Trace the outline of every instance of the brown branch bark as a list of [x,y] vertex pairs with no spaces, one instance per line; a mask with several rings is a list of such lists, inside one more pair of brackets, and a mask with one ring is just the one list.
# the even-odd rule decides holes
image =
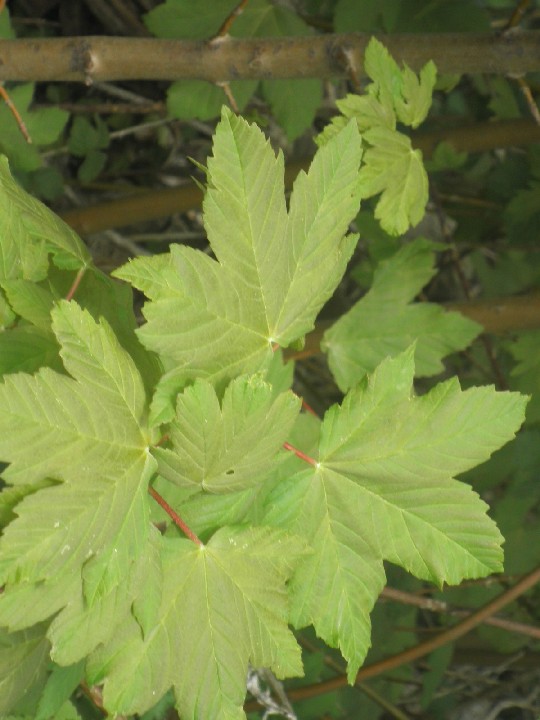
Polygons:
[[[90,84],[95,81],[200,79],[215,82],[243,79],[318,78],[323,79],[347,76],[348,69],[344,57],[357,68],[360,77],[363,73],[363,57],[370,35],[358,33],[294,37],[242,39],[229,38],[218,44],[201,41],[169,40],[146,38],[100,37],[42,38],[9,40],[0,40],[0,81],[81,81]],[[467,33],[421,34],[398,34],[379,37],[393,56],[417,70],[429,60],[433,60],[441,73],[488,73],[517,75],[540,70],[540,31],[520,31],[504,35]]]

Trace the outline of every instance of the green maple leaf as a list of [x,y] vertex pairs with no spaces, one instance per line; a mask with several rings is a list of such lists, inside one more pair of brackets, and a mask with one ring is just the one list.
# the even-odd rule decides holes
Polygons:
[[405,124],[415,128],[419,126],[425,119],[431,106],[432,100],[432,94],[436,80],[436,68],[433,62],[429,61],[422,69],[419,76],[406,66],[402,74],[403,81],[401,91],[401,97],[395,99],[396,112],[399,120]]
[[405,63],[402,71],[382,43],[375,38],[371,38],[365,53],[365,71],[374,82],[367,87],[368,92],[376,97],[383,107],[393,108],[398,118],[404,124],[416,127],[425,119],[431,105],[432,94],[436,78],[436,68],[432,61],[428,62],[417,76]]
[[373,283],[368,293],[345,314],[325,333],[321,348],[328,354],[329,365],[339,387],[345,392],[362,379],[365,373],[373,371],[380,361],[389,355],[397,355],[416,341],[415,363],[417,376],[433,375],[443,370],[442,358],[449,353],[464,349],[481,331],[481,326],[457,313],[445,311],[437,304],[411,302],[436,272],[433,267],[434,256],[432,243],[418,239],[403,247],[389,259],[381,263],[375,271]]
[[163,539],[163,591],[158,623],[148,631],[144,640],[136,623],[127,621],[110,644],[95,652],[89,661],[90,682],[104,682],[104,702],[109,711],[123,713],[142,712],[153,705],[173,685],[178,711],[185,720],[217,717],[238,720],[245,717],[242,708],[245,695],[248,665],[271,667],[279,678],[302,673],[299,647],[287,626],[288,616],[286,583],[303,552],[301,543],[282,531],[262,528],[246,529],[221,528],[207,545],[200,548],[185,540]]
[[172,248],[168,256],[136,259],[114,274],[144,291],[152,299],[143,310],[147,322],[138,333],[144,345],[160,354],[168,372],[161,381],[157,394],[159,408],[154,405],[153,420],[157,419],[171,396],[190,380],[200,376],[220,385],[239,374],[255,372],[269,363],[274,343],[285,347],[303,337],[313,326],[316,315],[338,285],[357,239],[346,235],[348,225],[358,210],[357,175],[361,152],[358,134],[352,123],[317,153],[308,173],[301,173],[296,180],[288,213],[284,196],[283,155],[276,156],[260,130],[225,109],[215,135],[213,154],[208,163],[208,188],[204,202],[204,221],[216,260],[188,248]]
[[256,376],[237,378],[227,388],[221,405],[211,384],[199,380],[179,396],[177,402],[177,417],[168,430],[173,449],[156,448],[152,451],[158,462],[158,473],[179,486],[200,488],[210,492],[221,493],[243,490],[259,483],[274,466],[275,457],[286,439],[300,408],[300,400],[290,392],[280,394],[274,400],[272,387]]
[[336,103],[341,113],[317,138],[317,143],[322,147],[345,124],[345,118],[354,120],[362,134],[362,140],[366,146],[359,178],[362,198],[366,198],[381,193],[381,197],[376,206],[375,215],[384,230],[391,234],[403,234],[409,227],[417,224],[423,217],[428,197],[428,182],[420,151],[412,149],[410,138],[396,130],[396,121],[416,127],[424,120],[429,109],[436,76],[435,66],[431,62],[426,65],[418,76],[406,66],[402,72],[381,42],[372,37],[367,47],[365,57],[365,71],[373,80],[364,96],[350,95]]
[[[48,477],[60,482],[28,495],[14,508],[18,518],[7,526],[0,542],[0,574],[7,587],[0,599],[0,618],[3,624],[22,626],[11,599],[26,596],[33,606],[26,619],[28,626],[68,606],[54,621],[51,632],[57,647],[69,641],[72,626],[86,622],[89,613],[109,615],[117,620],[121,612],[112,613],[114,592],[128,599],[123,608],[127,613],[135,593],[128,589],[144,560],[150,530],[147,487],[155,464],[148,452],[148,438],[143,426],[146,401],[142,380],[130,356],[121,347],[106,321],[98,323],[75,303],[63,301],[53,311],[53,328],[67,375],[44,368],[33,376],[22,373],[5,377],[0,389],[0,457],[11,464],[2,475],[10,484],[37,483]],[[69,658],[70,663],[85,655],[82,639],[78,656]],[[75,578],[77,583],[65,585],[65,578]],[[114,630],[114,623],[107,624],[109,633]]]
[[368,380],[349,392],[341,405],[329,409],[322,423],[317,466],[280,483],[269,500],[266,521],[303,535],[315,552],[304,561],[292,581],[292,623],[297,627],[313,624],[318,634],[330,645],[338,645],[349,663],[348,676],[352,682],[368,648],[370,632],[369,614],[385,581],[383,559],[398,564],[418,577],[439,584],[458,584],[462,579],[479,577],[502,570],[502,537],[493,521],[486,514],[487,505],[466,485],[451,478],[488,458],[491,453],[513,437],[523,420],[526,398],[514,393],[498,393],[490,386],[461,391],[456,379],[441,384],[423,397],[412,397],[414,348],[395,358],[385,360]]
[[364,153],[364,161],[359,177],[361,196],[365,198],[381,193],[375,209],[375,215],[384,230],[390,234],[402,234],[411,226],[418,224],[424,215],[428,197],[428,179],[423,165],[421,152],[412,148],[410,138],[396,131],[380,127],[367,130],[363,137],[371,146]]

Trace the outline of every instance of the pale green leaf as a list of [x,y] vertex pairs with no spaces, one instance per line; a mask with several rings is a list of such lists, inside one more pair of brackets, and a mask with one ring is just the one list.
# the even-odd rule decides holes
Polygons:
[[[241,303],[238,291],[232,277],[214,260],[202,253],[186,247],[172,246],[169,255],[150,258],[138,258],[114,273],[118,277],[127,280],[145,292],[152,300],[143,310],[147,322],[138,333],[144,345],[167,359],[166,366],[173,368],[169,373],[178,376],[177,391],[189,380],[199,377],[211,379],[215,383],[223,382],[243,372],[255,372],[271,359],[272,351],[268,340],[258,327],[251,305],[247,302]],[[170,376],[164,375],[160,385],[166,384]]]
[[312,329],[315,319],[325,302],[331,297],[343,275],[356,245],[357,236],[346,235],[349,224],[358,210],[359,202],[356,188],[361,151],[360,141],[355,125],[351,122],[343,131],[317,152],[308,173],[300,172],[295,182],[291,196],[286,238],[280,245],[283,249],[280,256],[279,270],[283,275],[275,277],[275,288],[280,298],[278,317],[271,329],[272,335],[277,342],[286,346]]
[[209,492],[220,493],[239,491],[258,484],[272,468],[278,452],[285,441],[300,408],[300,400],[291,392],[283,393],[274,398],[272,387],[257,376],[237,378],[227,387],[221,405],[211,384],[199,380],[178,397],[176,418],[168,430],[173,449],[156,448],[152,451],[158,462],[158,470],[163,477],[176,484],[187,487],[194,485]]
[[435,85],[437,72],[434,63],[430,61],[422,68],[419,76],[406,65],[402,73],[402,81],[401,96],[395,99],[396,112],[401,122],[414,128],[418,127],[425,119],[431,106],[432,100],[432,93]]
[[[171,483],[158,475],[152,486],[159,492],[172,507],[179,507],[182,511],[182,518],[193,531],[199,536],[203,536],[225,525],[235,525],[245,522],[257,494],[257,488],[250,488],[246,490],[224,494],[211,494],[191,488],[180,487]],[[170,523],[170,517],[157,505],[152,514],[155,521],[163,523]]]
[[95,653],[88,664],[91,682],[104,682],[104,701],[108,711],[122,713],[145,712],[170,688],[174,687],[179,714],[186,720],[214,718],[240,719],[245,717],[242,707],[246,691],[247,664],[269,667],[280,677],[301,673],[300,650],[287,626],[288,616],[286,583],[299,559],[298,541],[280,531],[265,529],[238,530],[224,528],[215,534],[209,544],[200,548],[187,541],[165,539],[163,555],[164,581],[160,620],[144,640],[134,622],[124,624],[113,642]]
[[412,127],[417,127],[425,118],[431,105],[432,94],[436,79],[436,67],[430,60],[422,69],[419,75],[413,72],[406,64],[401,71],[383,44],[373,37],[369,42],[365,55],[365,71],[374,82],[368,87],[368,92],[376,97],[382,106],[388,109],[393,108],[401,122]]
[[365,374],[372,371],[387,356],[393,356],[404,350],[416,341],[415,363],[417,376],[433,375],[443,370],[442,358],[450,353],[465,349],[481,331],[481,326],[457,313],[444,311],[441,306],[428,303],[411,303],[413,299],[434,275],[433,263],[434,259],[433,246],[427,241],[419,239],[403,247],[389,259],[380,263],[375,272],[372,286],[368,293],[335,323],[324,335],[322,347],[327,354],[330,368],[339,387],[345,392],[362,379]]
[[349,664],[348,676],[352,682],[369,646],[369,613],[385,581],[383,559],[396,563],[420,578],[435,582],[456,584],[465,578],[481,577],[502,568],[501,534],[486,514],[487,505],[467,486],[452,477],[487,459],[491,453],[513,437],[523,420],[526,398],[514,393],[498,393],[490,387],[461,391],[456,380],[443,383],[422,398],[411,395],[414,368],[412,348],[396,358],[385,360],[368,380],[348,393],[341,406],[335,406],[326,413],[321,429],[320,448],[314,467],[280,484],[269,499],[266,521],[305,536],[315,553],[304,561],[292,580],[293,621],[298,627],[312,623],[320,636],[331,645],[339,645]]
[[31,627],[47,619],[66,606],[66,600],[76,596],[80,591],[81,580],[80,573],[75,574],[71,573],[55,577],[51,580],[34,582],[20,582],[6,587],[0,597],[0,625],[7,627],[11,631],[17,631]]
[[52,254],[53,262],[59,267],[76,270],[91,264],[89,253],[74,231],[40,202],[29,195],[15,182],[10,173],[7,159],[0,156],[0,235],[2,239],[0,246],[0,280],[21,278],[36,281],[44,279],[47,274],[48,262],[48,253]]
[[[0,388],[1,417],[0,457],[11,463],[3,475],[12,482],[34,482],[50,477],[63,482],[25,496],[14,509],[18,518],[9,524],[0,540],[0,574],[7,585],[0,599],[0,622],[14,628],[27,626],[58,612],[48,632],[54,657],[63,664],[74,663],[93,650],[96,645],[109,639],[130,610],[142,588],[150,533],[148,484],[156,463],[148,454],[146,433],[141,425],[145,409],[145,393],[137,369],[104,320],[97,324],[88,312],[73,302],[62,301],[53,311],[53,329],[61,348],[60,352],[65,368],[72,377],[44,369],[34,376],[22,374],[7,376]],[[16,601],[26,598],[26,612],[21,615]]]
[[89,313],[74,303],[62,301],[53,313],[53,330],[62,348],[60,354],[66,369],[71,375],[86,386],[90,392],[98,394],[101,402],[107,401],[122,411],[127,407],[135,424],[140,421],[146,400],[144,389],[140,375],[132,359],[121,347],[108,323],[102,321],[98,326]]
[[403,234],[408,228],[417,224],[423,217],[428,198],[428,179],[423,165],[421,152],[412,148],[410,138],[400,133],[379,126],[366,132],[364,138],[372,146],[364,152],[364,164],[359,176],[361,196],[366,198],[381,192],[381,197],[377,203],[375,210],[375,216],[380,222],[383,229],[391,234]]
[[[142,407],[141,381],[131,359],[121,347],[105,321],[101,322],[99,330],[89,314],[74,303],[65,302],[53,312],[59,338],[66,343],[61,351],[64,363],[77,379],[43,368],[34,376],[19,374],[5,377],[0,390],[0,458],[12,464],[3,475],[10,483],[34,482],[49,475],[58,479],[79,482],[94,478],[97,472],[107,477],[124,476],[125,468],[137,464],[144,455],[147,442],[138,424]],[[96,388],[101,396],[95,396]]]
[[[142,546],[144,535],[148,535],[148,517],[134,518],[144,525],[144,533],[137,532],[138,527],[128,521],[126,532],[117,534],[114,543],[83,566],[83,588],[71,594],[69,603],[53,620],[47,632],[51,645],[51,657],[60,664],[65,665],[76,662],[86,657],[98,646],[114,637],[118,628],[130,615],[134,602],[144,603],[147,581],[156,577],[146,577],[147,563]],[[161,600],[161,584],[149,589],[151,594],[158,592]],[[89,580],[92,584],[89,596]],[[113,568],[108,568],[109,562]]]
[[369,42],[365,52],[364,67],[365,72],[372,80],[372,84],[368,86],[368,91],[375,96],[382,105],[388,108],[394,107],[395,99],[400,96],[403,84],[402,75],[398,65],[394,60],[384,45],[377,38],[372,37]]
[[4,280],[2,286],[13,309],[18,315],[34,325],[44,332],[50,331],[51,323],[51,313],[53,306],[53,299],[52,294],[39,284],[30,280],[22,279]]
[[330,297],[343,274],[356,240],[344,234],[358,209],[357,174],[361,151],[357,130],[353,123],[318,152],[308,174],[301,173],[295,182],[288,215],[285,203],[282,155],[277,157],[259,129],[225,110],[215,136],[213,156],[208,161],[209,185],[204,203],[205,226],[217,261],[198,251],[173,246],[168,257],[138,258],[114,274],[145,292],[151,299],[142,310],[147,321],[138,333],[144,345],[162,356],[166,372],[159,384],[152,408],[152,421],[171,420],[167,404],[187,382],[200,376],[222,388],[233,376],[261,371],[271,359],[273,342],[287,347],[311,329],[322,305]]

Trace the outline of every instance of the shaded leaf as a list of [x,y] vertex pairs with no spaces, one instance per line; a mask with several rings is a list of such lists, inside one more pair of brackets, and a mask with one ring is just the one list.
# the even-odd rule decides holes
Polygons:
[[439,305],[428,303],[411,303],[414,298],[434,275],[433,263],[434,259],[433,246],[429,241],[417,239],[380,264],[375,271],[372,285],[368,293],[335,323],[324,335],[322,347],[327,354],[330,367],[340,389],[346,391],[362,379],[365,373],[372,372],[381,360],[401,352],[416,341],[415,363],[417,376],[434,375],[443,369],[442,358],[452,352],[464,349],[481,331],[481,326],[457,313],[447,312]]

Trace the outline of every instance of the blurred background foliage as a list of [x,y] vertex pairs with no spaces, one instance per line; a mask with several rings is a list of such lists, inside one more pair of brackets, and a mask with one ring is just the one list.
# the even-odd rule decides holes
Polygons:
[[[370,288],[376,269],[419,235],[437,244],[437,271],[417,296],[417,301],[456,304],[472,317],[468,308],[481,307],[485,332],[465,350],[449,356],[441,373],[417,379],[420,394],[447,375],[458,374],[463,385],[490,384],[531,394],[526,424],[517,440],[464,478],[486,499],[506,539],[505,576],[438,591],[388,566],[389,585],[418,600],[416,605],[383,596],[373,615],[373,646],[368,663],[393,655],[455,622],[451,610],[478,608],[540,563],[540,118],[536,104],[540,93],[540,73],[521,78],[477,75],[473,67],[463,76],[439,76],[431,110],[420,130],[409,131],[414,144],[422,149],[431,180],[427,218],[404,237],[391,237],[378,226],[371,203],[365,202],[355,224],[362,238],[339,292],[320,317],[323,324],[349,310]],[[7,155],[19,182],[82,231],[98,265],[108,272],[132,255],[162,252],[173,242],[206,248],[198,191],[191,178],[205,182],[197,163],[205,164],[221,103],[235,104],[245,116],[263,126],[275,148],[283,151],[292,174],[315,153],[314,138],[336,113],[335,101],[355,89],[353,80],[232,81],[226,88],[198,81],[97,83],[87,87],[77,83],[7,84],[6,88],[33,141],[28,145],[5,102],[0,103],[0,150]],[[316,684],[344,672],[340,658],[308,632],[300,634],[307,677],[286,685],[301,720],[401,718],[535,720],[540,716],[540,643],[529,626],[540,627],[540,590],[534,590],[507,609],[505,617],[525,625],[502,628],[485,625],[458,642],[419,661],[355,686],[317,695]],[[283,37],[335,32],[418,33],[445,32],[520,32],[520,28],[540,29],[540,2],[507,0],[250,0],[230,29],[238,37]],[[12,0],[0,15],[0,38],[112,35],[197,39],[211,38],[238,2],[231,0]],[[295,389],[320,413],[341,396],[315,340],[296,360]],[[100,717],[83,695],[75,700],[84,718]],[[171,701],[166,698],[145,719],[166,717]],[[9,327],[9,307],[0,295],[0,322]],[[444,613],[429,607],[429,598],[447,603]],[[498,313],[505,316],[504,327],[496,322]],[[174,190],[170,204],[159,205]],[[134,223],[133,202],[139,207]]]

